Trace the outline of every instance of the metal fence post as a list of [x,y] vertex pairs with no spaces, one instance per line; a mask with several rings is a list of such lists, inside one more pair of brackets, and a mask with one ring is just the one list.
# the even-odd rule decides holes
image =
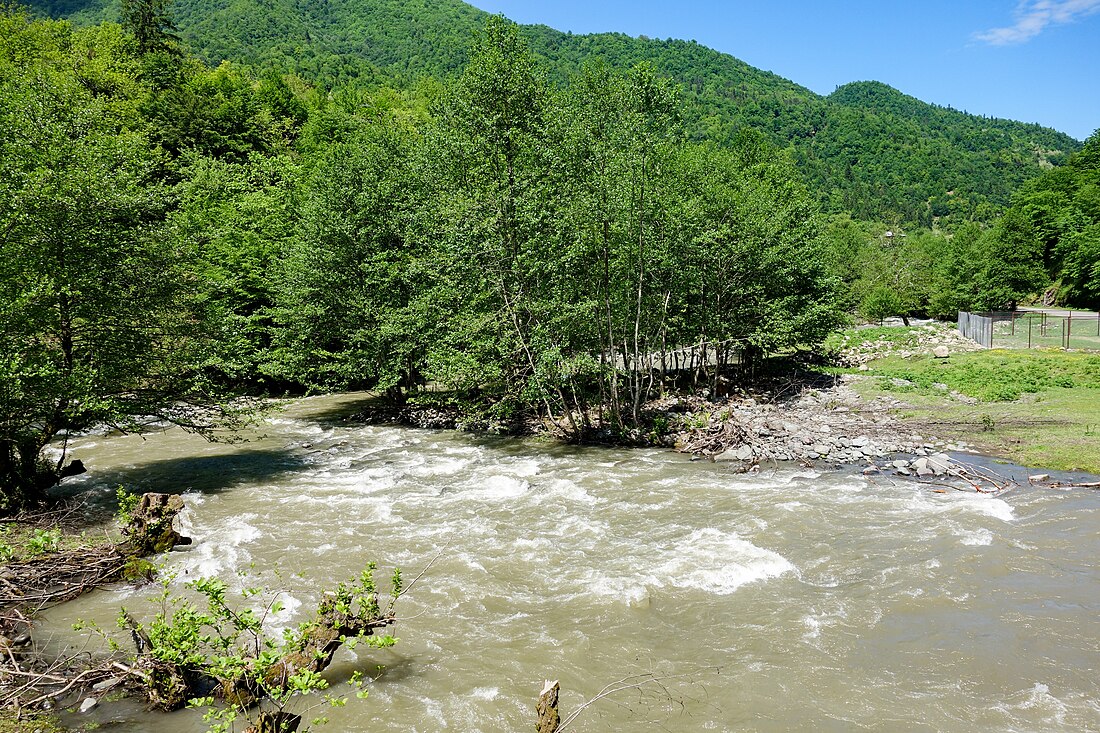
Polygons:
[[1028,319],[1028,349],[1032,349],[1032,328],[1034,319],[1030,317]]

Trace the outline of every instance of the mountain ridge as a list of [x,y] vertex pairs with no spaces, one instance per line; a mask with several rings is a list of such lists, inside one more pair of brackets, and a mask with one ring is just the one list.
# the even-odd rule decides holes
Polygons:
[[[881,82],[850,82],[826,97],[785,78],[693,41],[637,38],[620,33],[573,34],[542,25],[524,25],[520,29],[552,81],[561,85],[589,59],[598,57],[620,70],[645,61],[681,85],[687,108],[684,131],[692,139],[727,145],[747,127],[762,131],[773,144],[789,148],[826,211],[847,211],[858,217],[933,225],[938,221],[987,220],[1010,203],[1014,190],[1081,147],[1081,142],[1061,132],[1030,123],[974,115],[918,100]],[[233,62],[296,73],[327,88],[351,83],[410,85],[423,76],[447,77],[457,74],[465,63],[470,40],[490,14],[459,0],[177,0],[172,9],[185,44],[208,63]],[[39,11],[85,23],[116,19],[119,0],[34,0]]]

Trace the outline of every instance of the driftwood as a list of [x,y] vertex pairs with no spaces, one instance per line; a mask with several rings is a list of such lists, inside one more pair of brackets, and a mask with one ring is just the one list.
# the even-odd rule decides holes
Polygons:
[[[102,692],[122,684],[131,672],[127,666],[113,660],[101,660],[95,663],[85,654],[47,660],[35,650],[31,634],[34,615],[48,606],[67,601],[93,589],[125,579],[146,579],[151,572],[151,566],[141,558],[191,541],[172,530],[173,520],[184,507],[181,497],[161,494],[145,494],[123,531],[125,538],[122,542],[49,553],[0,567],[0,691],[0,710],[33,710],[92,685]],[[52,513],[38,517],[39,521],[56,519],[59,515]]]
[[190,544],[191,540],[178,534],[171,526],[184,505],[183,500],[177,495],[145,494],[123,531],[126,539],[122,542],[49,553],[23,561],[11,563],[0,569],[0,612],[16,607],[38,611],[49,605],[67,601],[98,587],[131,577],[136,580],[149,572],[139,561],[142,557],[169,550],[176,545]]
[[752,446],[756,441],[756,436],[743,424],[738,420],[732,417],[720,422],[712,422],[705,432],[694,434],[688,441],[676,447],[679,452],[709,456],[719,455],[732,447],[741,446]]
[[[164,661],[179,656],[173,647],[164,655],[141,625],[126,612],[122,617],[123,626],[129,630],[137,652],[129,674],[141,681],[140,689],[152,707],[166,712],[180,709],[194,699],[215,697],[242,714],[252,709],[250,733],[293,733],[302,722],[299,716],[282,708],[296,689],[294,680],[304,673],[317,674],[329,666],[336,651],[350,640],[369,636],[394,624],[393,603],[399,595],[399,575],[395,574],[395,586],[391,603],[383,609],[370,579],[371,565],[358,586],[341,585],[324,594],[314,619],[305,625],[280,651],[281,656],[273,662],[261,661],[260,653],[269,651],[259,627],[248,627],[242,637],[246,643],[233,642],[235,653],[241,655],[241,665],[228,674],[224,665],[219,665],[218,651],[199,663],[192,660],[186,665]],[[220,637],[225,629],[214,628],[213,634]],[[236,613],[230,610],[227,617],[237,619]]]
[[287,711],[264,711],[258,717],[255,723],[246,729],[245,733],[295,733],[298,729],[302,720],[301,716]]

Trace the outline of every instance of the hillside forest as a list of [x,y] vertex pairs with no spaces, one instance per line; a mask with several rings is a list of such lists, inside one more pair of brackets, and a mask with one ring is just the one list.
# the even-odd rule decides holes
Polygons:
[[[830,146],[872,146],[897,137],[898,131],[799,147],[786,131],[756,123],[752,103],[725,96],[741,117],[706,105],[707,81],[684,85],[649,57],[630,62],[580,37],[552,64],[545,29],[524,29],[496,16],[481,19],[453,60],[422,64],[440,73],[411,77],[416,59],[334,72],[330,58],[304,53],[212,63],[191,51],[164,0],[126,0],[119,22],[69,23],[14,8],[0,14],[0,483],[7,510],[37,500],[72,467],[43,451],[51,441],[100,423],[131,430],[152,417],[203,432],[238,424],[249,412],[234,396],[373,388],[400,402],[428,383],[446,388],[487,426],[538,415],[566,440],[610,440],[638,432],[645,403],[684,377],[669,367],[675,350],[693,344],[706,355],[691,380],[711,384],[734,359],[747,370],[765,356],[812,347],[856,312],[875,320],[889,315],[953,317],[957,309],[1005,307],[1047,293],[1066,305],[1096,306],[1100,298],[1100,136],[1084,143],[1017,123],[982,123],[1007,143],[994,154],[975,141],[976,154],[994,167],[974,174],[960,204],[902,165],[891,172],[913,184],[894,186],[869,163],[837,178]],[[877,120],[893,123],[914,115],[948,128],[962,113],[921,106],[867,83],[838,90],[830,110],[882,108]],[[1017,159],[1019,132],[1062,152],[1026,164]],[[945,135],[965,137],[978,118],[969,119]]]

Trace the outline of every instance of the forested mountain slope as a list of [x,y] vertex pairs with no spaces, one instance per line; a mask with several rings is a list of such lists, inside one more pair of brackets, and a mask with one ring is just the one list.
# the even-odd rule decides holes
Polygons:
[[[792,147],[803,176],[829,212],[847,211],[860,218],[932,225],[936,221],[991,220],[1019,186],[1081,147],[1072,137],[1037,125],[983,117],[925,103],[875,81],[847,84],[826,98],[780,77],[693,42],[639,38],[618,34],[573,35],[542,26],[527,26],[522,30],[551,79],[561,84],[591,58],[601,58],[614,68],[625,69],[645,60],[681,85],[687,133],[693,138],[728,146],[745,126],[762,131],[776,144]],[[327,86],[351,83],[406,85],[423,76],[452,77],[464,65],[472,37],[488,14],[457,0],[177,0],[171,10],[188,47],[212,65],[224,60],[296,72],[312,82]],[[40,10],[81,23],[117,18],[117,0],[33,0]]]

